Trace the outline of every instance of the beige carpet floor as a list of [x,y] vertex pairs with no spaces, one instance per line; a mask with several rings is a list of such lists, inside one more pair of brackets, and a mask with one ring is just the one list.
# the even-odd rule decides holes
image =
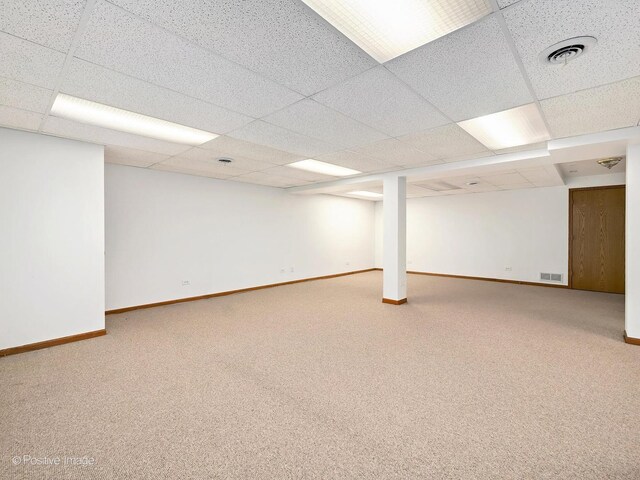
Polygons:
[[[397,306],[380,304],[382,273],[373,272],[116,315],[107,317],[108,336],[0,359],[0,478],[149,479],[229,478],[234,479],[380,479],[496,479],[640,479],[640,348],[622,343],[624,297],[617,295],[413,275],[409,279],[409,305]],[[12,465],[12,457],[40,459],[91,457],[95,464],[87,466]]]

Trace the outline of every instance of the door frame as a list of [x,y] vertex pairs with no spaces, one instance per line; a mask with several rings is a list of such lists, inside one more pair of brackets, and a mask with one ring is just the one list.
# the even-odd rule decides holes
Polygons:
[[[573,289],[572,243],[573,225],[573,197],[572,193],[575,191],[600,190],[626,188],[626,184],[618,184],[616,185],[597,186],[591,187],[569,188],[568,193],[569,214],[568,231],[568,283],[567,281],[568,288]],[[626,257],[625,262],[626,264]]]

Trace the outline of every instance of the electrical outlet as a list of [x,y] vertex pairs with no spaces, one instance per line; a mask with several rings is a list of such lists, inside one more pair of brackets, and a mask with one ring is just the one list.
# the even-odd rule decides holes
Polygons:
[[292,272],[293,274],[294,270],[294,267],[292,267],[294,266],[290,267],[290,272]]
[[188,280],[183,280],[182,282],[182,286],[190,286],[190,281]]
[[285,273],[286,271],[286,269],[285,268],[281,268],[280,271],[280,273]]
[[512,267],[510,266],[508,266],[504,268],[506,269],[504,270],[508,271],[512,271]]
[[348,261],[344,263],[346,264],[344,265],[349,266],[350,264],[350,262]]

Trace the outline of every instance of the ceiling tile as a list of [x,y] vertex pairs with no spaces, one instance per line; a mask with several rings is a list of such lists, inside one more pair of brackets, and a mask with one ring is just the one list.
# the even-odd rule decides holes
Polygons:
[[326,153],[337,151],[343,149],[338,146],[333,146],[325,142],[267,123],[263,121],[258,120],[228,134],[231,137],[289,152],[296,155],[301,155],[307,158]]
[[517,173],[521,175],[526,181],[532,182],[548,182],[552,180],[552,176],[544,166],[540,167],[522,168],[517,170]]
[[406,184],[406,192],[407,198],[416,198],[425,196],[429,196],[434,192],[424,188],[417,185],[411,184]]
[[150,168],[155,169],[168,170],[216,178],[227,178],[247,173],[250,171],[229,165],[224,165],[218,162],[205,159],[191,157],[186,154],[172,157],[162,162],[152,166]]
[[231,137],[222,135],[198,147],[216,152],[217,156],[241,157],[270,163],[276,165],[282,165],[306,158],[305,156],[286,152],[265,146],[241,140]]
[[409,166],[428,165],[441,162],[437,160],[435,156],[416,149],[407,143],[402,142],[396,139],[387,139],[355,149],[355,152],[373,157],[381,160],[388,165],[404,165]]
[[517,170],[525,179],[536,187],[555,186],[561,186],[565,184],[564,180],[557,167],[560,165],[555,165],[546,165],[538,167],[525,168],[521,168]]
[[233,156],[231,164],[225,164],[218,161],[218,159],[225,156],[214,150],[198,148],[193,148],[179,155],[180,157],[189,160],[209,162],[224,168],[224,169],[243,170],[243,173],[263,170],[275,166],[274,164],[258,160],[251,159],[240,156]]
[[336,86],[322,92],[314,96],[314,100],[391,136],[398,136],[446,124],[450,121],[440,113],[423,98],[392,74],[383,66],[379,66]]
[[364,125],[310,99],[305,99],[264,118],[267,122],[307,136],[321,140],[333,145],[339,145],[345,148],[361,146],[388,137],[382,133]]
[[70,46],[87,0],[0,0],[0,30],[16,36],[65,53]]
[[463,156],[485,153],[490,153],[486,148],[456,124],[452,124],[402,137],[399,139],[406,144],[426,153],[437,159],[451,159]]
[[563,96],[548,99],[541,102],[542,109],[553,134],[557,138],[609,130],[636,125],[640,119],[640,76],[635,78],[608,85],[598,87]]
[[[537,95],[541,99],[565,94],[635,76],[640,74],[640,2],[633,0],[533,0],[522,1],[503,11],[506,22]],[[583,35],[595,36],[599,42],[581,58],[576,59],[565,66],[543,64],[538,57],[547,47],[566,39]]]
[[335,180],[336,177],[303,170],[296,168],[284,166],[277,166],[264,171],[264,173],[271,175],[281,176],[298,180],[304,180],[308,182],[317,182]]
[[565,178],[581,177],[585,176],[609,174],[614,173],[622,173],[626,171],[626,159],[624,159],[615,166],[610,169],[610,170],[597,163],[597,159],[592,159],[590,160],[586,160],[568,163],[558,164],[560,170]]
[[65,60],[64,54],[18,38],[4,33],[0,32],[0,76],[51,89],[55,88],[57,80]]
[[41,113],[45,113],[51,99],[52,91],[50,90],[24,83],[1,77],[0,78],[0,105],[4,105],[34,112]]
[[353,151],[345,150],[339,152],[322,155],[315,157],[315,159],[325,162],[357,170],[363,172],[374,172],[388,169],[390,165],[387,161],[365,155]]
[[[496,191],[498,188],[481,178],[477,176],[469,175],[463,175],[465,176],[460,176],[448,178],[445,179],[446,182],[469,191],[475,193],[490,191]],[[469,183],[474,183],[474,185],[469,185]]]
[[266,186],[270,186],[282,188],[308,184],[309,182],[302,180],[297,180],[292,178],[268,174],[263,172],[254,172],[231,178],[230,180],[233,181],[255,184]]
[[275,1],[253,0],[227,0],[223,2],[212,2],[208,0],[193,0],[189,2],[159,2],[155,0],[112,0],[117,4],[173,32],[296,91],[309,96],[376,65],[374,60],[299,0],[279,0]]
[[388,68],[453,120],[460,121],[500,111],[531,102],[531,95],[498,22],[496,18],[490,16],[467,28],[459,30],[393,60],[385,64]]
[[40,114],[28,111],[0,105],[0,126],[2,126],[34,131],[38,129],[43,116]]
[[161,163],[159,163],[149,167],[150,169],[183,174],[197,176],[220,179],[225,179],[230,178],[230,176],[222,173],[205,169],[200,169],[196,167],[192,167],[180,165]]
[[498,190],[517,190],[522,189],[533,188],[535,187],[532,183],[526,182],[521,184],[516,184],[500,186]]
[[170,90],[125,75],[75,58],[71,64],[70,69],[61,87],[61,91],[71,95],[166,120],[218,134],[227,132],[252,122],[252,118]]
[[481,175],[482,180],[496,186],[500,187],[514,185],[519,185],[529,183],[523,176],[518,173],[499,173],[501,174]]
[[169,155],[176,155],[187,150],[191,146],[172,143],[155,139],[112,130],[76,122],[60,118],[49,116],[44,125],[43,132],[62,137],[76,139],[98,144],[119,146],[131,148]]
[[169,156],[152,152],[129,148],[111,145],[105,146],[104,159],[106,163],[125,165],[139,167],[148,167],[154,164],[168,159]]
[[509,6],[516,3],[521,0],[497,0],[498,5],[501,9]]
[[138,18],[113,5],[100,0],[92,14],[84,37],[76,53],[78,57],[120,72],[253,117],[259,117],[280,109],[302,98],[302,96],[264,77],[173,35]]

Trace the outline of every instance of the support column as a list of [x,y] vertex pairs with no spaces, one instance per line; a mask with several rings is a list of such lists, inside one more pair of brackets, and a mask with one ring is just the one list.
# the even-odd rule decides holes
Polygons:
[[626,216],[625,223],[626,227],[625,249],[626,276],[625,285],[625,342],[640,345],[640,220],[640,145],[630,145],[627,150],[626,167]]
[[407,302],[406,282],[406,177],[390,177],[384,177],[383,186],[383,298],[382,302],[398,305]]

